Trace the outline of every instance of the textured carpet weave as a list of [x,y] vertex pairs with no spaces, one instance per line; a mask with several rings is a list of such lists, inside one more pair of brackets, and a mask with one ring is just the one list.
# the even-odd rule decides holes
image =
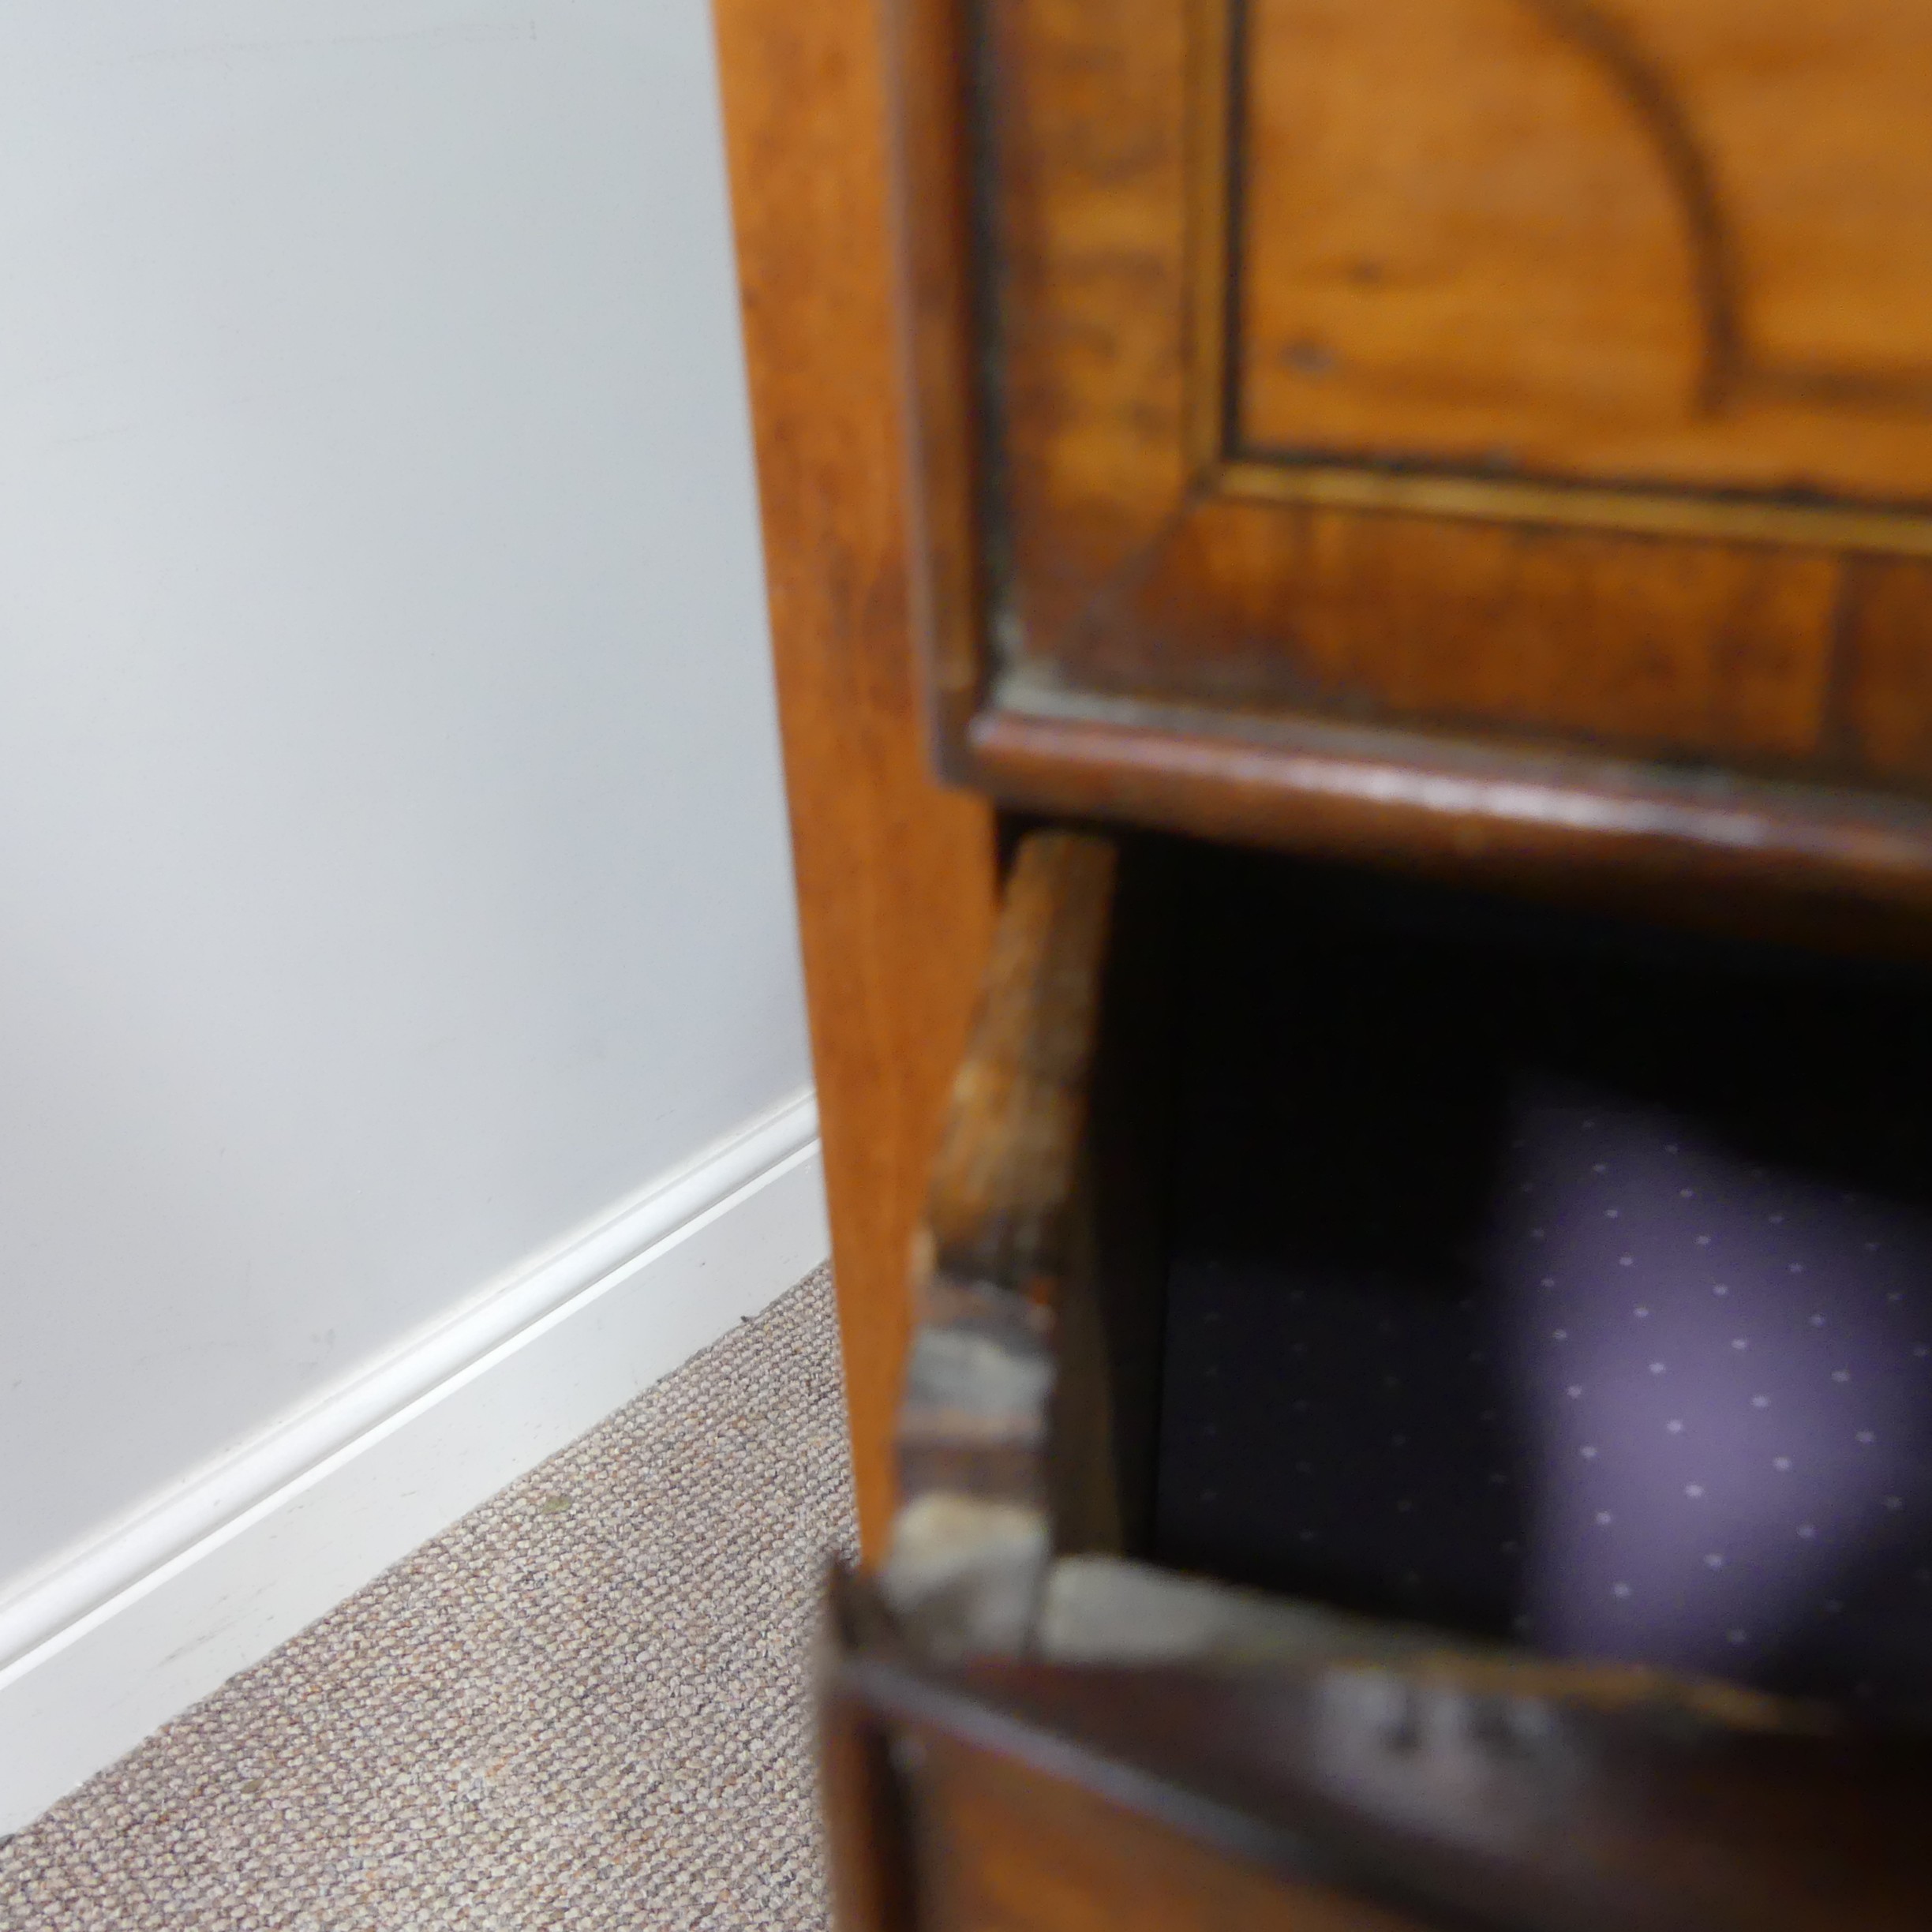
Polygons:
[[696,1927],[802,1932],[826,1923],[813,1775],[807,1656],[824,1564],[854,1537],[838,1350],[829,1276],[822,1271],[160,1732],[0,1848],[0,1926],[44,1932],[193,1926],[198,1932],[388,1932],[389,1927],[539,1932]]

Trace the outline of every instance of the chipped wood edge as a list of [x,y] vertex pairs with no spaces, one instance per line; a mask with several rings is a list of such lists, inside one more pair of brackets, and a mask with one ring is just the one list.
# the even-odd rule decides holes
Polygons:
[[900,1502],[880,1589],[912,1641],[926,1651],[1019,1651],[1029,1642],[1054,1537],[1047,1455],[1056,1383],[1054,1342],[1069,1255],[1118,865],[1113,843],[1093,835],[1049,830],[1021,842],[995,934],[982,1008],[954,1086],[913,1270],[916,1317],[897,1436]]

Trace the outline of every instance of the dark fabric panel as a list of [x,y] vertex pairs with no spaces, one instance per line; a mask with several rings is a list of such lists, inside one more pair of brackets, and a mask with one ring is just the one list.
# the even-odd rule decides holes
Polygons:
[[1666,940],[1636,930],[1226,859],[1205,864],[1188,916],[1193,963],[1186,1001],[1158,1532],[1163,1559],[1177,1565],[1579,1655],[1641,1658],[1919,1713],[1932,1711],[1932,1035],[1919,978]]

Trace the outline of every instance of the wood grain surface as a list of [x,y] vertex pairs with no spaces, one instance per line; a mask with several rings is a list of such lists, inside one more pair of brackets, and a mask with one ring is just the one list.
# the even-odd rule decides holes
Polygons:
[[945,1098],[964,1040],[990,935],[995,892],[990,813],[976,799],[941,793],[929,775],[909,639],[903,449],[895,364],[880,50],[871,10],[834,0],[717,0],[715,7],[781,726],[861,1522],[867,1549],[877,1549],[892,1514],[891,1433],[908,1323],[907,1267]]
[[[1069,3],[992,11],[984,100],[986,339],[1004,406],[990,438],[1004,495],[987,530],[1012,559],[995,616],[1005,660],[1081,688],[1552,736],[1644,754],[1702,755],[1789,773],[1870,769],[1859,707],[1837,702],[1860,672],[1841,642],[1845,525],[1792,523],[1781,543],[1736,534],[1726,521],[1755,490],[1779,508],[1909,513],[1932,486],[1932,399],[1878,310],[1916,311],[1866,229],[1917,206],[1905,184],[1932,174],[1900,74],[1932,73],[1932,3],[1849,8],[1824,35],[1795,3],[1742,16],[1725,0],[1660,11],[1647,0],[1404,0],[1368,15],[1331,0],[1125,0],[1104,16]],[[1652,528],[1604,527],[1582,485],[1624,487]],[[1654,120],[1715,124],[1711,156],[1685,161]],[[1206,34],[1230,61],[1219,92],[1187,78]],[[1772,380],[1771,368],[1836,369],[1842,381]],[[1775,154],[1762,136],[1774,110],[1791,130]],[[1857,131],[1846,117],[1869,94],[1874,115]],[[1203,447],[1204,384],[1219,421]],[[1358,501],[1333,494],[1355,463]]]
[[1134,1814],[1080,1784],[977,1743],[934,1729],[919,1733],[919,1758],[912,1784],[923,1855],[919,1925],[937,1932],[972,1932],[992,1926],[1007,1932],[1219,1932],[1229,1926],[1257,1932],[1422,1932],[1424,1921],[1389,1911],[1313,1878],[1290,1875],[1206,1846],[1159,1818]]
[[1406,0],[1363,9],[1344,0],[1249,0],[1241,123],[1238,440],[1256,449],[1374,452],[1496,472],[1920,504],[1932,492],[1932,260],[1918,240],[1932,185],[1932,8],[1887,0],[1845,0],[1825,13],[1800,0]]
[[1076,1239],[1091,1069],[1098,1044],[1118,861],[1111,842],[1080,833],[1040,832],[1022,841],[1016,855],[994,938],[982,1005],[952,1091],[919,1248],[915,1333],[897,1434],[902,1505],[960,1498],[1007,1507],[1031,1515],[1041,1552],[1049,1536],[1049,1436],[1065,1279],[1085,1246]]
[[1051,812],[1166,826],[1198,837],[1477,880],[1644,917],[1845,949],[1866,947],[1923,957],[1932,944],[1932,829],[1919,809],[1846,791],[1810,796],[1793,787],[1729,782],[1698,771],[1653,773],[1604,761],[1580,765],[1513,747],[1334,728],[1320,720],[1264,721],[1245,732],[1217,717],[1130,701],[1092,717],[993,706],[975,721],[968,742],[988,789]]
[[[1606,875],[1742,877],[1808,901],[1926,902],[1932,865],[1932,368],[1917,347],[1932,279],[1908,238],[1932,182],[1932,137],[1915,103],[1932,80],[1932,0],[1862,0],[1824,16],[1792,0],[1401,0],[1367,13],[1335,0],[889,1],[911,125],[899,170],[930,526],[927,668],[947,769],[1009,803],[1449,867],[1522,843],[1512,788],[1524,756],[1539,760],[1545,856],[1574,829],[1576,862]],[[1324,725],[1388,732],[1387,762],[1431,770],[1493,751],[1499,786],[1357,788],[1331,763],[1279,758],[1282,739]],[[1715,814],[1677,814],[1687,784]],[[1769,834],[1732,841],[1739,812]],[[1657,806],[1634,835],[1630,801]]]
[[1110,841],[1074,832],[1035,832],[1020,841],[1003,897],[975,1023],[953,1084],[927,1210],[932,1268],[957,1281],[981,1283],[1038,1301],[1043,1282],[1061,1274],[1087,1110],[1088,1074],[1096,1047],[1118,859]]
[[833,1666],[840,1694],[893,1734],[896,1789],[874,1814],[876,1831],[897,1835],[913,1874],[908,1923],[921,1929],[987,1925],[1071,1932],[1103,1925],[1307,1926],[1321,1932],[1387,1932],[1402,1925],[1566,1932],[1916,1932],[1932,1899],[1932,1860],[1920,1825],[1932,1773],[1921,1741],[1797,1734],[1659,1720],[1655,1712],[1470,1690],[1384,1668],[1070,1665],[1028,1659],[924,1659],[886,1633],[852,1642]]

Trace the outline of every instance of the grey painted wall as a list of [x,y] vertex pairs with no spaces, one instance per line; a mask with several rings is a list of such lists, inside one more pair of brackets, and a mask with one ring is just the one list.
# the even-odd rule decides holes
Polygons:
[[0,1595],[807,1079],[709,21],[703,0],[6,0],[0,12]]

